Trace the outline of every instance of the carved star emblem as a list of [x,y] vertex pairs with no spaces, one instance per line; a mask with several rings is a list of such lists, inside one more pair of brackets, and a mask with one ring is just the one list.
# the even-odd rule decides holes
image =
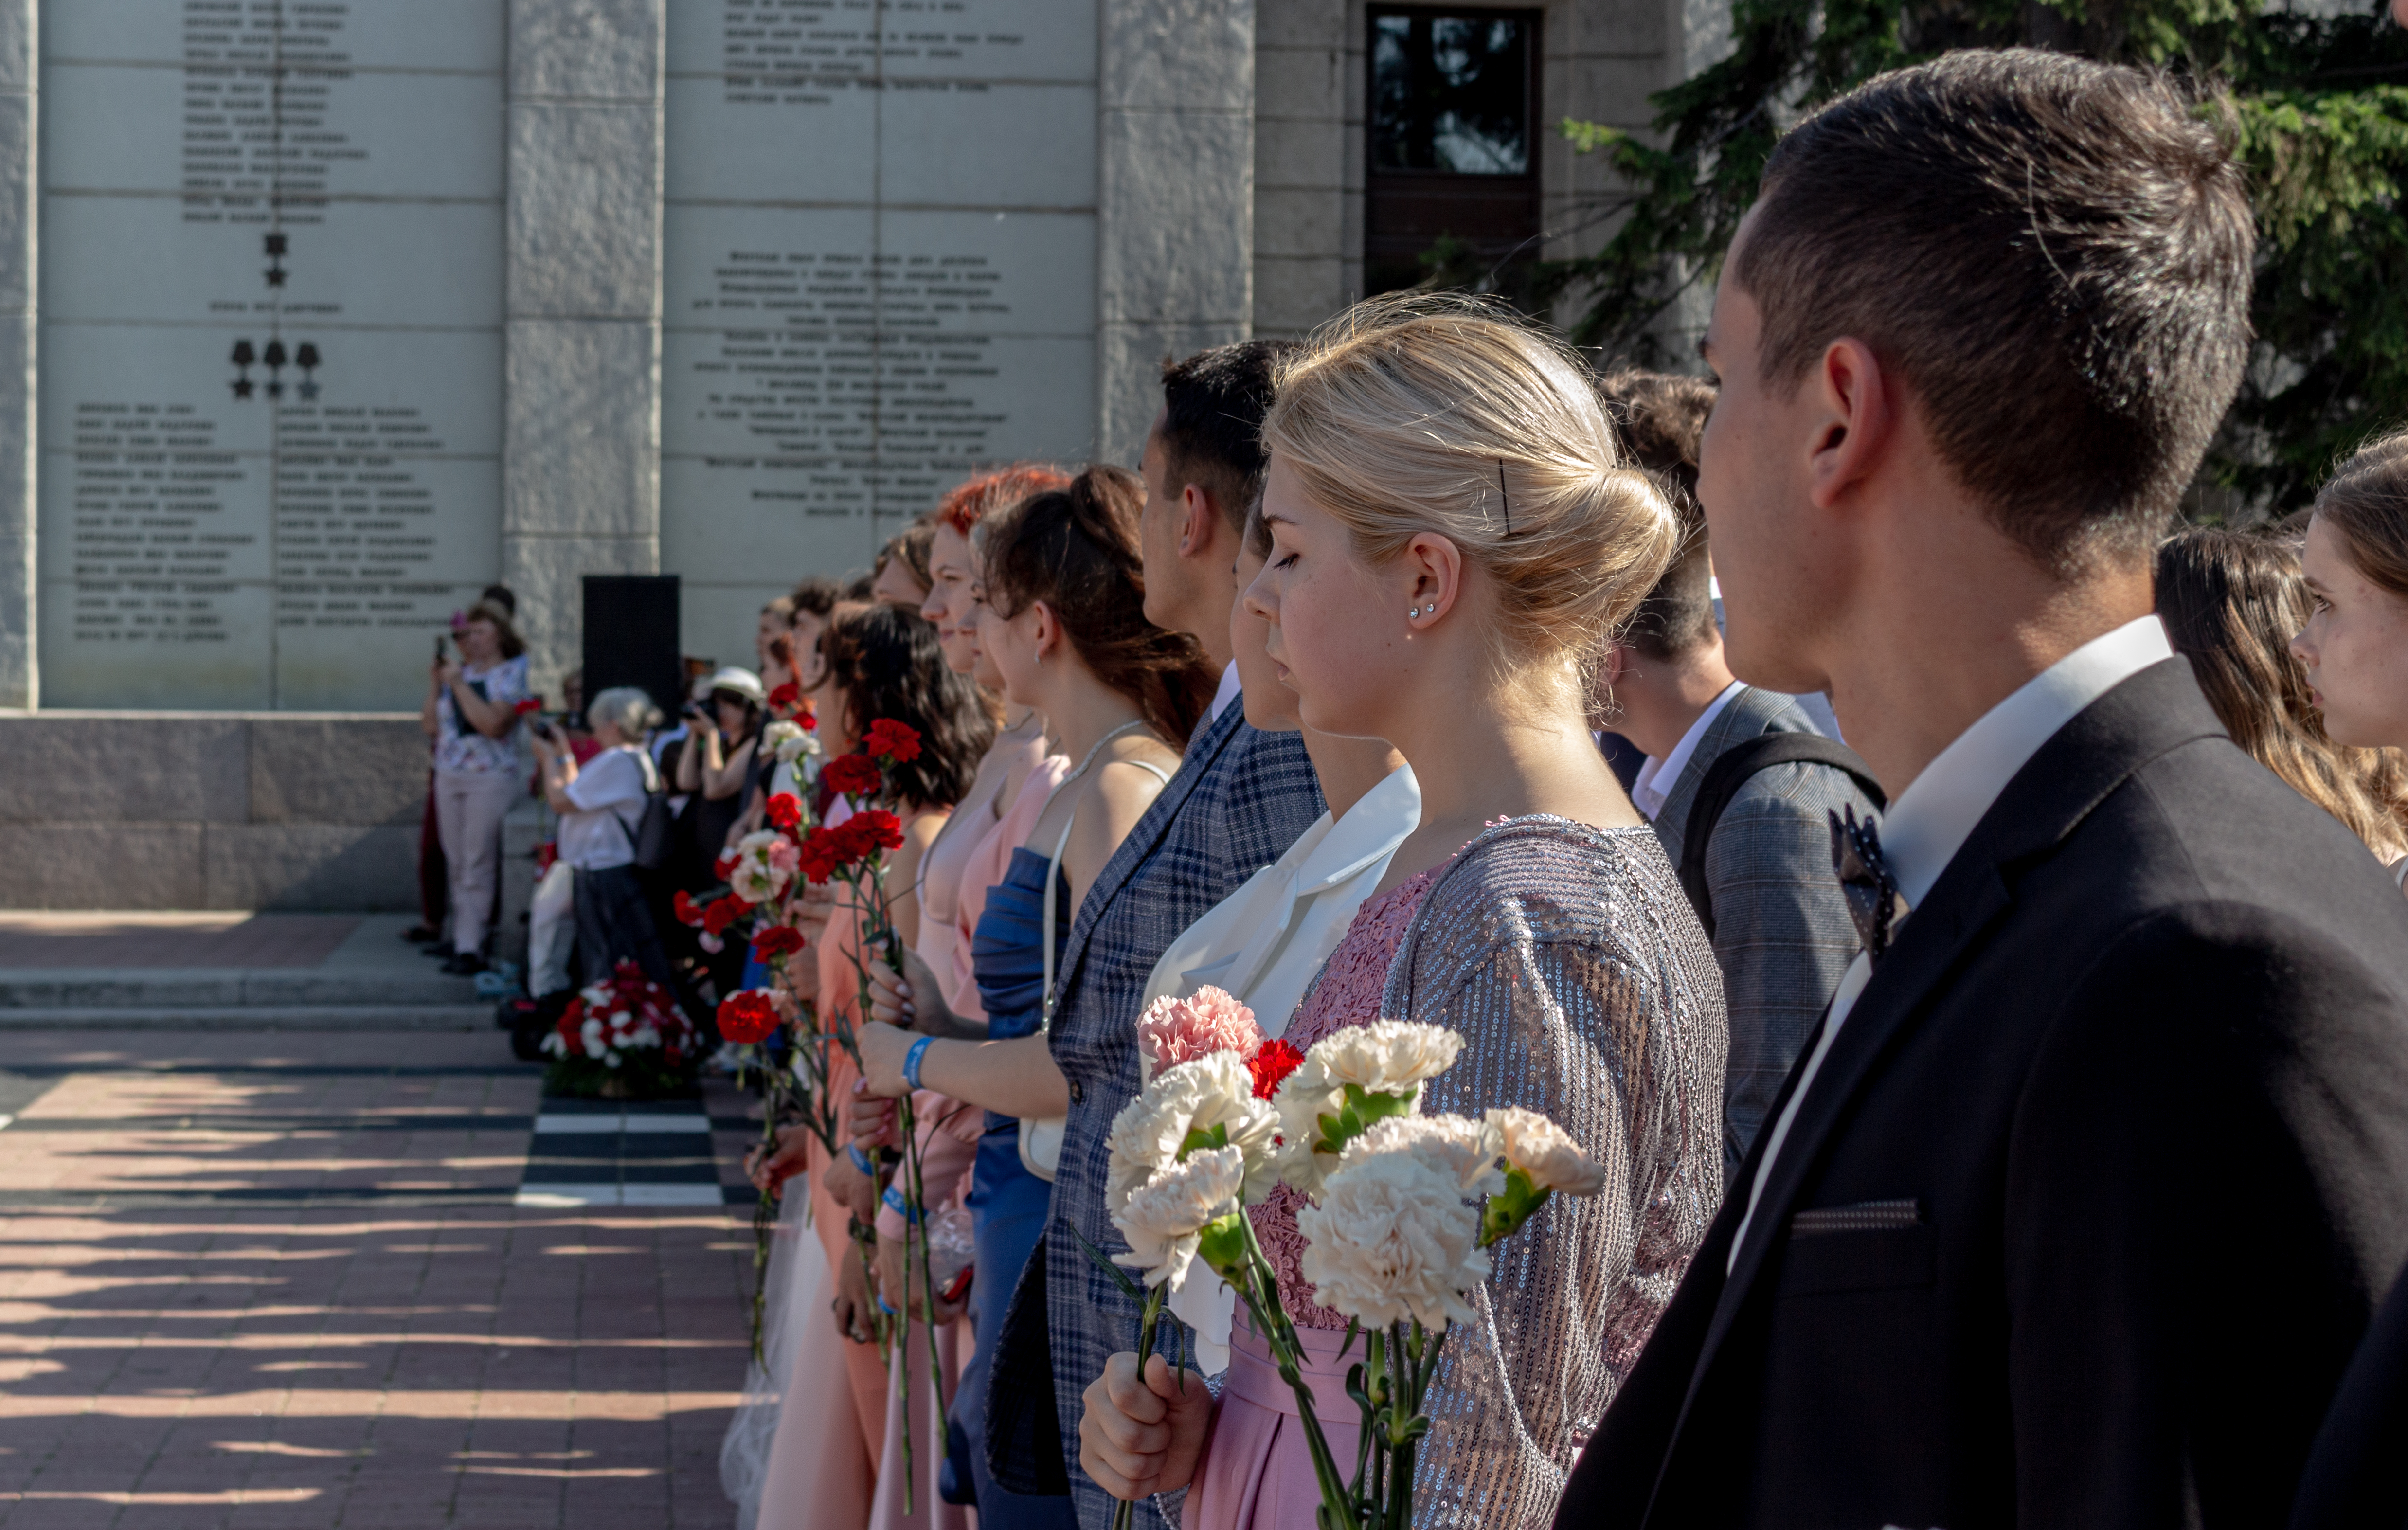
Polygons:
[[235,397],[239,400],[248,399],[253,394],[254,383],[247,378],[237,378],[231,384]]
[[273,288],[281,288],[285,283],[287,272],[280,266],[271,266],[265,273],[267,285]]

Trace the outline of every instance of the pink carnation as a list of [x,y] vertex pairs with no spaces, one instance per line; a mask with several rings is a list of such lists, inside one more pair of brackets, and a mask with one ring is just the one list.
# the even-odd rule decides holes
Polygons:
[[1138,1022],[1139,1044],[1147,1080],[1166,1069],[1216,1051],[1233,1051],[1241,1061],[1251,1059],[1264,1043],[1253,1010],[1224,990],[1208,984],[1187,998],[1162,997],[1149,1006]]
[[792,841],[781,838],[767,851],[767,861],[771,867],[791,877],[800,865],[800,848]]

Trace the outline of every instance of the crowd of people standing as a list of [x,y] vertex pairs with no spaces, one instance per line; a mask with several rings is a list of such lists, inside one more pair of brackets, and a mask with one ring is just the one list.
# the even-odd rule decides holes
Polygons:
[[[2243,178],[2211,127],[2162,79],[2057,54],[1966,50],[1871,80],[1791,128],[1724,264],[1700,379],[1593,371],[1570,348],[1494,305],[1426,295],[1367,302],[1305,342],[1249,340],[1169,364],[1140,467],[1016,465],[958,484],[851,590],[814,580],[761,612],[758,671],[722,670],[677,730],[615,692],[586,707],[598,754],[542,751],[581,937],[642,948],[628,802],[669,790],[712,856],[787,789],[847,808],[762,745],[765,697],[791,685],[834,759],[889,721],[923,742],[888,775],[895,964],[866,951],[866,910],[826,888],[794,892],[809,948],[771,975],[742,951],[664,965],[694,993],[770,984],[856,1043],[826,1062],[850,1143],[788,1125],[749,1167],[780,1209],[761,1355],[723,1460],[747,1527],[1056,1526],[1307,1530],[1321,1506],[1291,1382],[1352,1460],[1354,1334],[1306,1278],[1293,1187],[1248,1208],[1307,1357],[1298,1378],[1209,1281],[1175,1299],[1181,1340],[1138,1363],[1139,1301],[1087,1252],[1125,1247],[1107,1209],[1111,1126],[1141,1085],[1135,1022],[1152,1000],[1222,988],[1296,1048],[1384,1017],[1443,1026],[1463,1047],[1421,1109],[1541,1111],[1601,1168],[1600,1193],[1550,1202],[1495,1262],[1448,1337],[1415,1466],[1415,1523],[1435,1526],[2363,1525],[2408,1521],[2408,432],[2342,463],[2313,507],[2260,531],[2176,529],[2177,510],[2247,363],[2253,224]],[[506,619],[430,692],[444,840],[486,811],[476,763],[510,691]],[[917,1218],[967,1243],[966,1274],[934,1292],[903,1277]],[[931,1191],[916,1205],[891,1178],[905,1119]],[[924,1316],[882,1351],[879,1314]]]

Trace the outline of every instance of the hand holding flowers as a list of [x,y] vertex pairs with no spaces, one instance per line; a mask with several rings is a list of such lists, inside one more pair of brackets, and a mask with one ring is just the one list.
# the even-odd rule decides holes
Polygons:
[[[1415,1451],[1431,1424],[1425,1407],[1449,1325],[1477,1317],[1473,1293],[1490,1273],[1489,1248],[1525,1224],[1555,1194],[1595,1194],[1604,1174],[1554,1122],[1519,1107],[1491,1109],[1481,1119],[1418,1113],[1422,1085],[1455,1064],[1462,1038],[1440,1026],[1383,1020],[1337,1032],[1294,1062],[1277,1055],[1256,1065],[1270,1047],[1214,1004],[1201,1005],[1176,1029],[1149,1010],[1140,1044],[1151,1063],[1210,1035],[1233,1044],[1164,1067],[1116,1121],[1110,1142],[1107,1201],[1130,1249],[1112,1262],[1143,1270],[1150,1292],[1139,1354],[1123,1356],[1087,1391],[1088,1417],[1082,1426],[1082,1464],[1117,1496],[1182,1487],[1193,1473],[1207,1425],[1170,1397],[1182,1380],[1145,1355],[1163,1290],[1179,1288],[1201,1263],[1236,1288],[1293,1393],[1321,1492],[1320,1530],[1401,1530],[1411,1523]],[[1306,1356],[1245,1208],[1277,1179],[1303,1190],[1311,1201],[1296,1218],[1307,1244],[1300,1266],[1320,1302],[1350,1319],[1345,1354],[1359,1333],[1366,1347],[1347,1383],[1364,1417],[1351,1476],[1332,1453],[1305,1376]],[[1255,1076],[1278,1071],[1268,1085],[1271,1135],[1231,1094],[1252,1095]]]

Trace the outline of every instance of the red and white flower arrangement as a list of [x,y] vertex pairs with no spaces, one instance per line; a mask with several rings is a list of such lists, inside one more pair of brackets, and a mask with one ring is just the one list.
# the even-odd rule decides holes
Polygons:
[[542,1049],[554,1058],[552,1082],[566,1093],[636,1097],[676,1092],[690,1085],[699,1060],[700,1033],[662,986],[646,978],[633,961],[621,961],[610,979],[583,988],[563,1011],[553,1032],[543,1038]]
[[[1425,1408],[1448,1326],[1475,1316],[1468,1295],[1490,1272],[1489,1248],[1517,1231],[1556,1194],[1597,1194],[1605,1176],[1561,1128],[1541,1114],[1518,1108],[1492,1108],[1480,1119],[1418,1113],[1422,1086],[1455,1065],[1463,1038],[1440,1025],[1384,1020],[1340,1030],[1305,1051],[1260,1037],[1250,1011],[1217,989],[1157,1003],[1138,1022],[1147,1084],[1115,1119],[1108,1143],[1107,1207],[1130,1248],[1111,1262],[1140,1272],[1144,1294],[1138,1351],[1142,1367],[1166,1298],[1204,1266],[1236,1290],[1294,1392],[1323,1499],[1317,1521],[1326,1530],[1373,1530],[1411,1523],[1415,1450],[1430,1424]],[[1348,1385],[1363,1415],[1360,1452],[1350,1479],[1331,1452],[1302,1371],[1306,1356],[1246,1209],[1283,1181],[1310,1197],[1296,1220],[1307,1244],[1300,1267],[1321,1302],[1350,1319],[1348,1348],[1359,1332],[1366,1351]]]

